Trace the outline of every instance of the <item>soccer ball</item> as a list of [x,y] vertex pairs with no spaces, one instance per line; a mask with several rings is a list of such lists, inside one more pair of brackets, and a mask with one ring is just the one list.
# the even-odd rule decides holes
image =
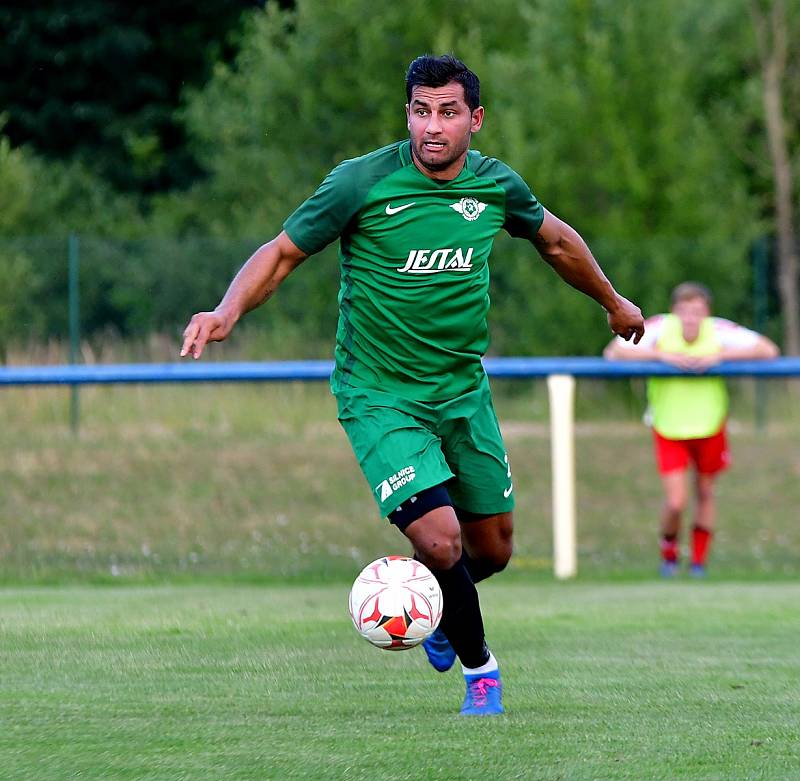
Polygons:
[[355,628],[364,638],[377,647],[388,650],[404,650],[420,644],[438,627],[442,613],[442,593],[437,580],[427,567],[418,561],[402,556],[387,556],[376,560],[364,568],[354,582],[349,595],[349,609]]

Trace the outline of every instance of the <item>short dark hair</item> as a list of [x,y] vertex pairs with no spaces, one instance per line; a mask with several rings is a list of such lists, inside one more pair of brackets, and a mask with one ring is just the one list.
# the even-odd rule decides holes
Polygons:
[[671,306],[683,301],[699,298],[703,299],[710,310],[713,303],[713,296],[709,288],[701,283],[690,281],[686,281],[675,287],[671,295]]
[[480,105],[480,82],[476,74],[469,70],[462,61],[451,55],[444,55],[437,57],[429,55],[422,55],[412,61],[406,73],[406,85],[407,101],[411,102],[412,91],[415,86],[441,87],[455,81],[463,86],[466,103],[472,112]]

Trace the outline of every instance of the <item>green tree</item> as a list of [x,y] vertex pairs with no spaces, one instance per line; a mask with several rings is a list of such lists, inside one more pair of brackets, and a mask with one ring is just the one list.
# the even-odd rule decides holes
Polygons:
[[201,171],[187,149],[182,127],[174,114],[185,84],[203,84],[215,61],[228,59],[236,52],[231,36],[244,9],[263,4],[263,0],[158,0],[132,5],[102,0],[6,0],[0,8],[0,104],[8,115],[7,135],[15,146],[29,144],[52,159],[80,161],[121,190],[147,192],[188,185]]
[[45,235],[55,238],[66,236],[70,231],[90,231],[95,233],[125,237],[139,234],[144,228],[144,222],[134,201],[129,197],[120,194],[80,163],[74,162],[63,163],[44,160],[26,148],[13,148],[7,137],[0,134],[0,237],[18,237]]
[[236,233],[263,236],[277,228],[287,212],[308,196],[322,175],[342,159],[355,156],[405,135],[403,74],[412,57],[424,52],[458,51],[480,72],[487,50],[518,47],[522,40],[518,5],[507,0],[489,5],[478,0],[463,0],[456,15],[451,4],[438,5],[418,0],[375,6],[365,0],[343,0],[334,4],[319,0],[299,0],[292,11],[281,10],[275,2],[248,17],[242,37],[240,53],[232,65],[218,64],[208,85],[191,93],[184,114],[194,153],[211,176],[189,193],[158,200],[157,223],[164,231],[209,230],[215,234]]
[[[218,67],[208,86],[191,96],[185,115],[195,150],[212,177],[185,197],[161,201],[157,217],[168,230],[207,230],[219,236],[234,233],[267,237],[280,228],[281,221],[335,163],[405,135],[402,76],[409,59],[423,51],[456,51],[482,76],[488,119],[474,146],[508,161],[523,174],[544,204],[576,226],[587,237],[615,282],[652,312],[664,309],[669,288],[686,277],[707,281],[716,291],[720,308],[733,317],[749,311],[748,244],[759,228],[742,168],[719,141],[733,131],[726,115],[707,100],[703,53],[714,47],[713,26],[696,24],[699,0],[652,0],[646,4],[574,0],[463,2],[460,13],[415,0],[374,13],[367,0],[349,0],[333,5],[317,0],[301,0],[292,14],[271,6],[249,18],[236,63]],[[499,241],[493,266],[495,350],[504,352],[597,353],[608,335],[595,305],[577,296],[538,263],[529,246],[506,239]],[[332,308],[332,262],[328,264],[317,300]],[[321,275],[319,264],[300,273]]]
[[[748,246],[759,227],[748,193],[746,176],[719,138],[729,133],[725,116],[711,111],[704,98],[705,80],[701,53],[715,46],[707,28],[691,24],[699,4],[693,0],[651,0],[647,3],[607,3],[594,0],[540,0],[525,6],[528,37],[522,52],[502,53],[490,61],[489,79],[501,88],[504,107],[488,124],[488,136],[527,178],[542,201],[584,234],[615,283],[649,313],[664,310],[670,288],[686,278],[705,280],[716,292],[720,309],[731,316],[750,316]],[[596,352],[605,338],[590,304],[577,300],[554,279],[534,277],[527,263],[518,259],[508,280],[494,272],[506,295],[516,297],[519,305],[499,312],[508,333],[534,290],[540,314],[533,338],[539,351],[558,344],[558,351]],[[561,312],[568,312],[573,327],[565,329]],[[520,339],[514,349],[525,348]]]
[[[132,199],[118,194],[79,163],[46,162],[26,149],[13,148],[8,139],[0,134],[0,360],[12,342],[65,334],[67,317],[67,267],[66,238],[71,231],[103,235],[136,236],[144,230],[144,224]],[[107,263],[102,267],[120,276],[118,269]]]
[[[209,85],[191,95],[184,113],[194,151],[210,176],[186,193],[156,198],[153,221],[154,230],[167,233],[268,238],[280,229],[283,219],[307,196],[337,162],[393,141],[407,133],[403,112],[405,68],[414,56],[427,51],[470,51],[470,63],[479,71],[486,49],[513,45],[520,20],[515,4],[508,1],[490,6],[477,0],[465,0],[454,15],[450,9],[418,0],[381,6],[379,11],[365,0],[343,0],[334,4],[318,0],[301,0],[291,12],[270,4],[264,12],[254,12],[245,25],[240,54],[231,66],[219,64]],[[305,329],[305,349],[333,342],[339,274],[331,247],[289,282],[267,308],[248,317],[247,324],[265,324],[267,334]],[[197,306],[213,306],[224,288],[221,283],[213,299],[203,298]]]
[[[795,182],[798,178],[798,165],[791,160],[791,145],[797,146],[798,122],[788,118],[787,103],[794,108],[800,108],[798,88],[790,89],[800,69],[800,52],[790,50],[790,41],[794,41],[800,29],[800,4],[776,0],[765,2],[751,1],[751,15],[757,47],[760,68],[763,116],[772,174],[777,266],[776,279],[782,307],[784,343],[785,350],[792,355],[800,354],[800,248],[798,245],[795,200],[799,192]],[[787,13],[787,4],[793,13]]]
[[796,352],[800,338],[798,320],[798,299],[800,286],[797,238],[798,229],[796,204],[800,201],[800,83],[800,0],[730,0],[717,4],[689,3],[685,26],[693,37],[700,31],[705,45],[692,47],[701,91],[698,98],[718,134],[718,147],[726,153],[728,165],[734,165],[745,180],[752,214],[758,219],[760,233],[775,237],[770,265],[772,273],[767,330],[789,352]]
[[[614,282],[650,313],[664,309],[669,288],[684,278],[700,279],[715,289],[719,312],[747,321],[751,315],[748,244],[771,224],[771,172],[765,150],[757,49],[746,0],[708,6],[700,0],[650,0],[646,3],[593,0],[464,0],[456,6],[415,0],[377,6],[367,0],[299,0],[289,11],[276,2],[246,15],[234,61],[221,48],[223,21],[215,38],[182,28],[163,55],[154,40],[192,17],[181,0],[156,19],[151,6],[139,8],[129,24],[111,4],[93,0],[47,14],[41,3],[22,18],[29,27],[9,26],[8,5],[0,13],[12,47],[35,42],[33,18],[49,29],[32,59],[52,56],[53,94],[66,95],[57,55],[110,69],[103,90],[116,83],[115,101],[75,100],[67,125],[49,121],[64,104],[25,114],[6,99],[15,134],[23,115],[70,147],[54,153],[75,155],[69,164],[47,165],[29,150],[0,144],[0,234],[91,231],[107,238],[85,243],[88,264],[96,264],[86,296],[95,328],[105,319],[127,334],[176,325],[193,305],[212,306],[232,270],[233,237],[250,249],[279,230],[283,219],[338,161],[405,136],[403,72],[417,53],[454,51],[481,75],[488,120],[473,146],[508,162],[523,174],[543,203],[585,235]],[[597,353],[608,336],[601,312],[554,277],[526,243],[500,237],[493,262],[493,350],[505,353]],[[305,328],[311,337],[330,336],[336,308],[337,270],[332,249],[296,274],[262,315],[276,330]],[[115,234],[134,240],[144,229],[134,204],[94,174],[102,170],[118,186],[152,188],[189,182],[193,175],[166,174],[173,151],[207,174],[188,189],[155,195],[146,228],[150,233],[184,238],[162,246],[108,241]],[[155,89],[151,69],[172,80],[193,57],[202,59],[179,116],[173,112],[178,90]],[[16,275],[35,273],[54,297],[64,279],[37,256],[35,263],[18,246],[11,254]],[[787,80],[787,117],[795,117],[798,93]],[[797,167],[795,124],[788,131],[790,164]],[[192,5],[202,28],[211,0]],[[174,148],[165,142],[167,125],[178,130]],[[171,65],[180,48],[191,49],[180,67]],[[786,0],[792,31],[798,0]],[[204,84],[211,51],[216,60],[210,80]],[[792,46],[787,71],[797,68]],[[81,32],[64,42],[64,29]]]

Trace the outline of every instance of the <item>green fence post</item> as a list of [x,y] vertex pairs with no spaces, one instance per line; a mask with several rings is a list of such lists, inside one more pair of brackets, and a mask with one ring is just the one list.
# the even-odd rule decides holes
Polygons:
[[[70,364],[74,365],[79,362],[80,346],[80,310],[79,287],[79,266],[80,260],[79,253],[79,237],[71,232],[68,239],[68,283],[69,315],[70,353]],[[70,422],[72,431],[77,434],[80,421],[80,406],[79,387],[72,383],[70,401]]]

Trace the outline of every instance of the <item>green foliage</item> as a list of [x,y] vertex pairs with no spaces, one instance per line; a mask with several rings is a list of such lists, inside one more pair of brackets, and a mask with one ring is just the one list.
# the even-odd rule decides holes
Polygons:
[[[747,180],[718,137],[730,129],[702,104],[703,78],[698,53],[714,47],[714,40],[703,27],[686,35],[686,16],[697,6],[693,1],[614,4],[576,0],[541,0],[526,7],[528,36],[522,53],[500,53],[490,60],[489,79],[500,91],[501,110],[489,115],[485,137],[478,140],[514,163],[546,206],[576,227],[588,240],[600,262],[618,288],[652,314],[666,309],[670,287],[687,278],[701,279],[715,289],[720,310],[730,316],[749,318],[749,287],[748,244],[760,228],[747,195]],[[511,351],[595,353],[607,338],[601,319],[553,276],[545,275],[518,259],[509,268],[495,261],[495,279],[502,292],[531,301],[535,326]],[[497,318],[508,331],[519,317],[521,301],[505,310],[499,297]]]
[[183,130],[174,112],[185,84],[203,84],[215,61],[229,59],[235,48],[226,40],[238,23],[242,10],[259,5],[259,0],[156,0],[131,6],[100,0],[65,0],[30,3],[23,0],[9,0],[0,8],[0,104],[9,114],[8,132],[15,145],[28,144],[52,159],[77,159],[124,191],[148,192],[187,185],[200,173],[187,149]]
[[6,136],[0,135],[0,237],[20,237],[33,235],[64,236],[71,231],[86,231],[123,237],[143,232],[144,221],[132,199],[118,193],[107,182],[91,173],[87,168],[79,163],[59,163],[46,161],[26,148],[13,148]]
[[0,246],[0,361],[4,362],[9,342],[24,333],[42,334],[41,326],[42,310],[36,307],[35,302],[39,300],[42,284],[42,280],[33,265],[29,256],[19,252],[10,252]]
[[[249,19],[235,65],[219,67],[209,85],[190,99],[185,113],[197,153],[212,177],[185,197],[162,200],[156,210],[158,224],[169,229],[272,236],[284,219],[338,161],[405,136],[403,73],[409,61],[420,52],[455,50],[481,75],[488,120],[473,145],[516,166],[548,208],[575,226],[589,241],[614,283],[652,314],[665,308],[670,287],[687,278],[698,278],[714,288],[721,313],[749,320],[749,243],[761,228],[747,192],[745,171],[718,140],[733,133],[732,118],[709,103],[701,53],[715,46],[715,25],[692,27],[698,4],[692,0],[617,5],[586,0],[482,3],[465,2],[461,15],[417,1],[373,15],[367,0],[350,0],[332,6],[319,0],[304,0],[290,13],[271,6]],[[506,353],[596,353],[608,338],[602,311],[569,289],[539,262],[530,245],[500,239],[493,264],[493,350]],[[314,273],[309,264],[297,276]]]
[[[66,237],[72,231],[86,231],[94,234],[135,235],[143,230],[144,221],[131,199],[118,193],[79,163],[47,163],[27,149],[12,148],[7,138],[0,134],[0,359],[10,343],[67,334],[67,264]],[[120,284],[119,268],[105,264],[105,274],[117,275]],[[84,289],[84,296],[90,296],[89,289]]]
[[[687,278],[702,280],[715,290],[718,313],[749,323],[752,318],[749,248],[754,237],[769,230],[770,182],[762,138],[759,81],[747,0],[709,6],[699,0],[651,0],[647,3],[611,3],[600,0],[464,0],[457,6],[414,0],[377,7],[367,0],[300,0],[296,4],[273,3],[245,15],[234,60],[220,43],[185,53],[215,63],[207,84],[203,67],[187,83],[184,108],[168,121],[185,127],[186,138],[170,148],[162,131],[165,106],[176,102],[174,89],[142,105],[139,63],[142,50],[156,51],[185,9],[179,2],[157,33],[141,21],[153,10],[141,9],[128,27],[97,1],[46,20],[51,36],[41,39],[45,48],[73,25],[88,33],[106,18],[109,37],[88,36],[84,55],[95,65],[101,42],[118,41],[112,76],[125,66],[136,73],[130,113],[116,114],[103,132],[124,148],[115,176],[151,183],[163,175],[178,147],[208,173],[186,191],[171,190],[149,199],[147,215],[90,172],[108,166],[108,148],[89,132],[78,139],[92,154],[74,153],[91,164],[45,164],[28,150],[0,144],[0,235],[87,233],[128,240],[143,237],[213,237],[209,244],[155,241],[105,247],[86,260],[84,327],[89,334],[110,325],[123,334],[175,329],[191,309],[214,306],[235,269],[257,245],[279,231],[285,218],[338,162],[405,136],[403,72],[412,58],[423,52],[454,51],[481,75],[487,119],[473,146],[519,169],[545,206],[580,230],[616,286],[651,314],[665,310],[670,287]],[[499,353],[596,354],[609,337],[603,311],[555,277],[527,243],[499,237],[493,261],[492,351]],[[333,246],[297,271],[267,307],[246,322],[289,334],[306,349],[328,353],[336,311],[336,252]],[[45,335],[57,334],[64,307],[61,256],[27,260],[46,280],[46,314],[39,326]],[[176,40],[195,42],[216,0],[197,6],[197,29],[184,30]],[[797,24],[798,0],[791,0],[788,16]],[[788,106],[796,106],[797,85],[787,91]],[[97,126],[101,101],[87,115]],[[76,50],[64,44],[62,53],[71,63]],[[78,102],[75,122],[90,106]],[[269,333],[263,343],[281,346]],[[65,86],[54,78],[54,93]]]
[[158,224],[178,231],[199,226],[213,233],[270,236],[279,229],[286,215],[311,193],[325,173],[344,158],[355,157],[406,135],[404,72],[412,57],[427,51],[471,51],[479,64],[486,49],[514,45],[513,30],[519,28],[520,16],[511,2],[489,6],[477,0],[465,0],[456,16],[448,8],[418,0],[382,6],[379,14],[367,0],[346,0],[335,4],[319,0],[300,0],[293,11],[281,11],[275,4],[250,16],[243,35],[240,54],[233,66],[219,65],[208,85],[190,98],[185,115],[196,154],[211,176],[187,195],[159,201]]

